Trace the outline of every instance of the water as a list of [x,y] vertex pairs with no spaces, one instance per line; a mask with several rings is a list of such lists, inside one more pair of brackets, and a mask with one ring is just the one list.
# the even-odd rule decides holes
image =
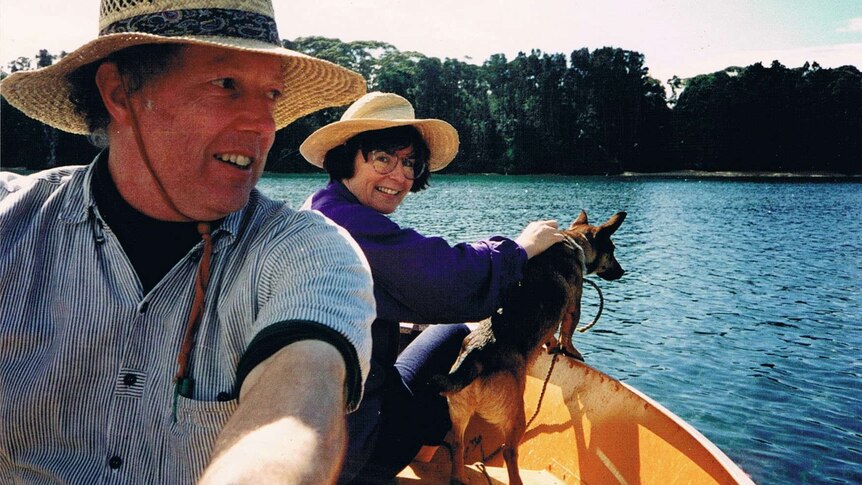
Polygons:
[[[618,259],[628,272],[618,282],[600,282],[606,297],[604,316],[592,332],[576,335],[576,342],[590,364],[646,393],[697,428],[761,484],[810,483],[862,483],[862,225],[862,183],[829,181],[556,177],[434,176],[431,189],[409,196],[393,218],[401,224],[457,242],[500,234],[514,237],[529,220],[552,217],[567,225],[583,207],[595,223],[622,209],[629,215],[615,237]],[[266,176],[260,185],[265,193],[299,206],[307,195],[326,182],[321,176]],[[585,290],[584,321],[590,321],[595,302],[592,292]]]

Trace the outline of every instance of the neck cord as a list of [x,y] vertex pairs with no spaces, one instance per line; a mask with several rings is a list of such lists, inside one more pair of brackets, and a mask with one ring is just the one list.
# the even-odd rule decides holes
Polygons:
[[[193,301],[186,326],[180,351],[177,357],[178,369],[174,379],[175,383],[173,410],[173,418],[176,423],[178,395],[191,399],[194,394],[194,380],[191,376],[189,364],[195,345],[196,334],[203,316],[205,304],[205,296],[210,274],[210,264],[212,253],[211,225],[204,221],[199,221],[196,226],[203,241],[203,251],[197,268]],[[126,84],[123,79],[122,87],[129,112],[132,129],[140,156],[157,187],[162,198],[174,212],[189,220],[195,220],[180,211],[167,192],[154,170],[144,143],[136,113],[132,105]]]

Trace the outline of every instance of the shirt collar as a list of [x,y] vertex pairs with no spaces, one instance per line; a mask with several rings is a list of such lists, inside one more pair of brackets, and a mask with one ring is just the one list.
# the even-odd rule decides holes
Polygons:
[[[69,190],[66,191],[63,207],[58,218],[63,222],[71,224],[77,224],[85,222],[91,212],[98,217],[98,211],[93,193],[92,183],[96,165],[101,157],[108,157],[108,150],[102,150],[89,165],[73,173],[72,178],[68,185]],[[248,204],[240,210],[230,214],[223,221],[219,228],[214,231],[213,237],[218,239],[214,248],[216,251],[221,245],[229,244],[235,239],[250,212],[252,207],[257,205],[261,196],[257,189],[253,189],[250,195]],[[344,192],[350,193],[345,187]]]
[[214,232],[213,236],[218,238],[214,247],[214,251],[217,252],[221,246],[231,244],[240,232],[247,221],[251,219],[251,215],[254,207],[258,205],[261,195],[255,187],[250,194],[248,203],[241,209],[228,215],[223,221],[219,228]]
[[337,195],[345,199],[350,202],[356,203],[360,203],[358,199],[346,186],[342,181],[338,180],[331,180],[328,185],[328,188]]
[[106,150],[97,155],[89,165],[73,173],[71,181],[67,185],[67,190],[64,199],[63,207],[59,215],[60,221],[71,224],[75,224],[82,223],[86,221],[91,210],[95,209],[95,203],[92,191],[92,180],[96,162],[100,156],[106,155]]

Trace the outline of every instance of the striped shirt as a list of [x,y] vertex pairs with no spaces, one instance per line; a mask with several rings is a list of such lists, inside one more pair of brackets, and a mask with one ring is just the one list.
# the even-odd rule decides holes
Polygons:
[[206,465],[215,439],[236,407],[238,368],[248,368],[287,343],[329,333],[346,343],[340,349],[347,360],[350,407],[357,406],[371,351],[370,325],[375,315],[370,273],[361,252],[344,231],[313,212],[296,212],[253,191],[247,207],[227,217],[213,234],[214,248],[206,305],[191,363],[195,384],[194,399],[178,396],[174,418],[174,378],[180,346],[194,291],[195,273],[203,244],[198,244],[146,294],[114,234],[101,218],[91,193],[92,166],[53,169],[28,176],[0,173],[0,483],[193,483]]

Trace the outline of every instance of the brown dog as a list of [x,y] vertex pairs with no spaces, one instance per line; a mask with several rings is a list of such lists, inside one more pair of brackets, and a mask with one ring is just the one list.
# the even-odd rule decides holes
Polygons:
[[452,440],[452,483],[466,483],[464,464],[464,434],[471,417],[476,413],[501,430],[504,440],[503,455],[511,484],[522,484],[518,470],[518,445],[526,429],[526,419],[523,399],[527,370],[542,350],[542,344],[553,342],[557,327],[561,328],[559,344],[561,352],[581,358],[572,343],[572,333],[579,321],[583,276],[594,273],[606,280],[616,280],[625,272],[614,257],[614,246],[610,238],[625,219],[626,212],[617,213],[601,226],[589,226],[586,212],[582,212],[565,233],[565,240],[527,262],[521,283],[509,291],[500,310],[490,319],[484,321],[465,338],[459,357],[447,376],[435,376],[435,381],[448,400],[453,427]]

